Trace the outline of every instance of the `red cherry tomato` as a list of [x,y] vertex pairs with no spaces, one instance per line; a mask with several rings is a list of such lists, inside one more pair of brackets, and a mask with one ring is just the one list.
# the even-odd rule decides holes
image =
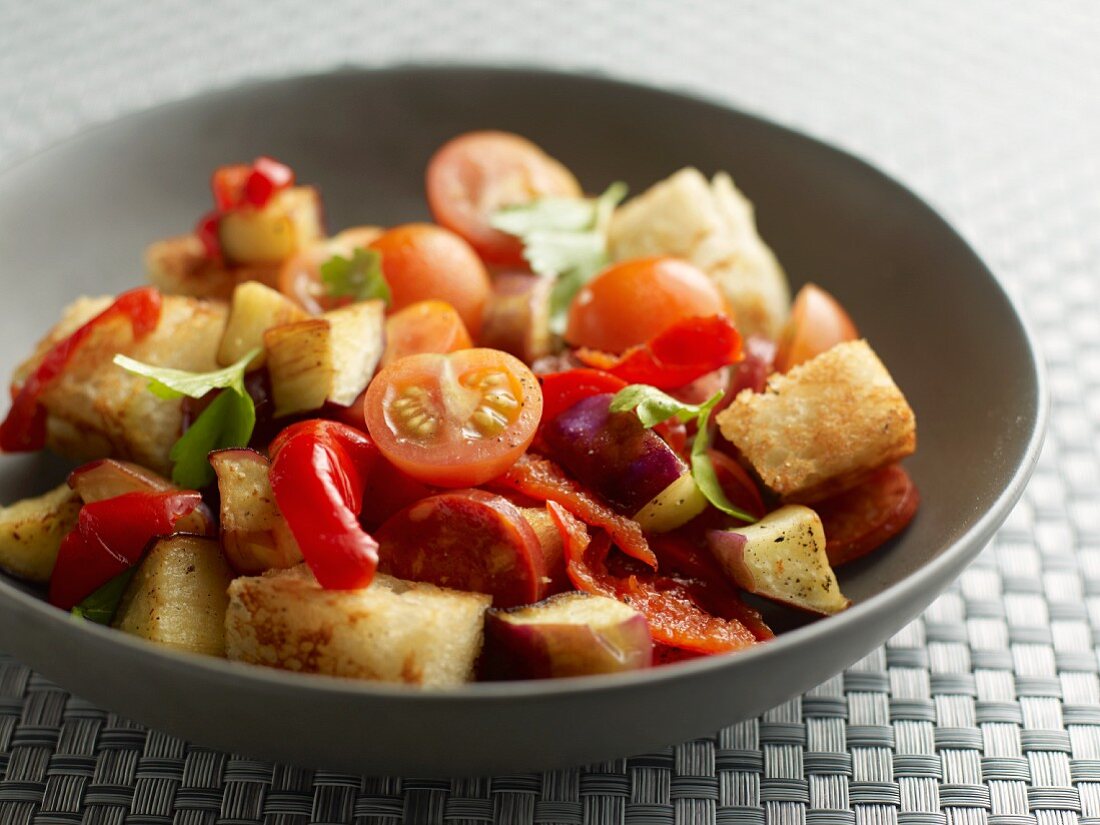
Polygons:
[[469,334],[476,337],[480,332],[484,310],[492,291],[492,286],[485,267],[469,244],[456,234],[444,228],[429,224],[406,224],[386,231],[371,243],[369,247],[381,253],[383,274],[392,292],[391,311],[397,311],[414,303],[427,300],[440,300],[451,304],[461,318]]
[[357,248],[365,248],[382,234],[382,230],[372,225],[347,229],[330,238],[315,243],[302,250],[284,262],[280,268],[278,278],[278,288],[280,292],[293,300],[310,314],[317,314],[351,303],[351,297],[332,298],[328,296],[321,278],[320,268],[336,254],[349,259]]
[[429,163],[426,175],[427,196],[432,214],[438,223],[457,233],[470,243],[487,262],[504,265],[523,266],[522,245],[518,239],[491,227],[490,221],[494,213],[505,206],[526,203],[543,196],[577,197],[583,194],[580,185],[568,169],[526,139],[514,134],[496,131],[476,131],[457,136],[439,149]]
[[387,319],[385,330],[385,349],[382,362],[384,366],[405,356],[424,353],[447,353],[473,347],[473,342],[457,311],[445,301],[429,300],[412,304],[396,312]]
[[474,348],[447,354],[424,354],[408,356],[385,366],[368,387],[365,403],[366,427],[384,456],[405,473],[425,483],[448,487],[476,486],[501,474],[517,461],[533,439],[542,413],[542,397],[535,377],[525,365],[515,357],[496,350]]
[[670,257],[652,257],[625,261],[611,266],[580,290],[570,307],[565,338],[571,345],[613,353],[621,353],[633,346],[641,345],[675,324],[688,318],[727,314],[727,305],[719,290],[704,272],[686,261]]
[[919,506],[920,498],[917,488],[905,470],[900,465],[892,465],[878,471],[859,486],[814,505],[822,521],[826,538],[826,551],[831,565],[835,567],[863,557],[903,530],[913,518]]
[[829,293],[813,284],[807,284],[799,292],[793,304],[790,318],[782,334],[775,360],[775,368],[781,372],[785,372],[840,343],[857,339],[859,335],[854,323],[841,306]]

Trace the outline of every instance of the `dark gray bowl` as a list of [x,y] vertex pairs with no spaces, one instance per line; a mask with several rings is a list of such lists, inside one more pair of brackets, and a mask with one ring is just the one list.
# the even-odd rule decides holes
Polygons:
[[[523,132],[568,164],[591,191],[619,178],[639,190],[684,165],[730,170],[756,204],[762,232],[797,283],[813,278],[839,296],[909,397],[919,422],[920,450],[908,465],[925,498],[917,519],[901,539],[841,577],[856,606],[839,616],[797,628],[751,651],[616,677],[483,685],[436,693],[292,674],[167,652],[120,633],[71,620],[10,580],[0,580],[0,647],[88,700],[201,744],[273,759],[374,774],[482,774],[545,769],[625,755],[695,737],[756,714],[820,682],[874,648],[927,605],[982,548],[1020,495],[1039,450],[1046,408],[1040,369],[1020,318],[989,270],[950,227],[910,192],[857,159],[799,134],[713,103],[607,80],[536,71],[469,68],[401,68],[384,71],[353,71],[252,85],[158,108],[91,131],[25,161],[0,176],[0,277],[6,301],[0,332],[0,371],[5,375],[75,295],[120,290],[141,280],[140,251],[152,239],[186,230],[208,206],[207,176],[216,165],[268,152],[295,165],[302,179],[322,185],[331,227],[426,218],[422,187],[424,165],[435,147],[463,130],[493,127]],[[42,456],[0,459],[0,502],[36,493],[60,476],[61,465]]]

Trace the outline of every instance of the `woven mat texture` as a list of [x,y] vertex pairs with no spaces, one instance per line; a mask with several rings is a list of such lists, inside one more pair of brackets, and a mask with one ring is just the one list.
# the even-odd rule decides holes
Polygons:
[[1093,2],[737,2],[470,0],[364,0],[306,4],[269,0],[219,4],[0,0],[0,164],[115,115],[253,77],[289,74],[347,63],[472,59],[585,68],[719,97],[841,144],[904,180],[944,212],[978,248],[1021,302],[1045,353],[1054,405],[1047,445],[1024,499],[981,557],[923,616],[843,674],[761,717],[661,751],[568,771],[477,780],[372,779],[266,764],[189,745],[88,705],[8,658],[0,658],[0,825],[75,823],[210,825],[228,823],[395,825],[399,823],[808,823],[812,825],[1065,825],[1100,822],[1100,686],[1096,648],[1100,617],[1100,6]]

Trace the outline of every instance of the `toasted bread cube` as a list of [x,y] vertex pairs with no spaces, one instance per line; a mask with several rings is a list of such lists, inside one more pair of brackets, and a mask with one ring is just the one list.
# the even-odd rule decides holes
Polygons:
[[656,255],[669,255],[685,259],[704,270],[716,283],[733,309],[738,327],[744,335],[756,333],[777,337],[788,315],[790,296],[786,277],[774,255],[757,233],[752,205],[735,186],[729,175],[721,172],[710,182],[696,169],[686,167],[615,210],[609,229],[609,241],[613,259],[618,260]]
[[[80,461],[109,457],[129,459],[163,474],[170,472],[169,450],[181,434],[183,415],[179,399],[162,400],[147,390],[148,379],[131,374],[111,362],[117,352],[150,364],[200,372],[217,369],[216,353],[227,313],[223,304],[178,296],[164,296],[159,324],[149,335],[135,342],[128,321],[118,318],[98,327],[81,345],[59,377],[49,384],[39,399],[47,414],[47,446],[62,455]],[[39,343],[34,355],[16,369],[15,378],[17,385],[36,368],[49,348],[111,304],[111,298],[81,299],[67,309],[61,322]]]
[[915,417],[905,398],[865,340],[842,343],[783,374],[772,374],[763,394],[745,390],[716,418],[724,436],[733,443],[767,487],[787,501],[812,502],[855,485],[867,473],[911,454],[916,448]]
[[118,629],[175,649],[216,656],[224,656],[225,645],[224,628],[228,600],[227,589],[233,576],[216,539],[182,534],[160,539],[140,564],[121,599],[113,624]]
[[234,580],[229,590],[230,603],[226,618],[227,655],[230,659],[298,671],[434,687],[456,685],[469,681],[482,644],[484,614],[491,601],[487,595],[449,590],[424,583],[412,583],[378,573],[368,588],[344,591],[323,590],[305,564],[292,568]]
[[165,239],[150,244],[145,251],[144,260],[147,280],[165,294],[222,300],[229,300],[236,286],[251,281],[257,281],[271,287],[277,286],[280,266],[276,264],[245,266],[227,266],[224,262],[208,258],[202,241],[195,235],[189,234]]
[[41,496],[25,499],[6,507],[0,507],[0,569],[19,578],[36,583],[46,583],[51,575],[60,545],[65,536],[75,527],[82,503],[79,496],[65,484]]

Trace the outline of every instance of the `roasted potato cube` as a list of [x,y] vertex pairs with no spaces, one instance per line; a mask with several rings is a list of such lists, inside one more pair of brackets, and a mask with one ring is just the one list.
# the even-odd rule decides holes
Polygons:
[[366,387],[375,373],[382,356],[384,341],[384,302],[377,300],[357,302],[328,312],[323,316],[331,326],[330,344],[332,348],[335,368],[328,396],[329,401],[342,406],[349,406]]
[[313,187],[292,187],[276,194],[262,209],[245,207],[231,210],[221,217],[218,227],[218,234],[223,256],[229,265],[277,265],[323,236],[320,197]]
[[269,328],[308,319],[308,314],[292,301],[277,291],[258,282],[251,281],[238,285],[235,289],[231,300],[227,324],[218,349],[218,360],[220,364],[227,366],[236,362],[253,349],[260,348],[261,352],[249,363],[249,369],[256,369],[264,364],[263,335]]
[[[61,455],[80,461],[111,456],[131,460],[166,475],[171,466],[168,454],[182,429],[182,408],[179,399],[163,400],[148,392],[147,379],[129,373],[111,362],[117,352],[150,364],[200,372],[217,369],[216,350],[225,321],[225,305],[177,296],[164,296],[159,326],[143,339],[135,342],[126,319],[117,319],[100,326],[83,342],[59,377],[46,388],[39,399],[47,414],[47,445]],[[61,322],[40,343],[34,355],[16,370],[17,383],[33,370],[50,347],[110,304],[110,299],[81,299],[69,308]]]
[[751,204],[735,187],[730,176],[722,172],[710,182],[695,168],[685,168],[625,204],[614,212],[609,231],[609,241],[613,259],[618,260],[655,255],[670,255],[686,259],[707,272],[722,291],[734,311],[739,330],[745,335],[757,333],[776,338],[788,314],[790,297],[786,277],[774,255],[758,234]]
[[159,540],[141,563],[122,597],[113,624],[118,629],[179,650],[216,656],[225,656],[225,617],[228,600],[227,591],[233,576],[216,539],[179,534]]
[[865,340],[842,343],[784,374],[772,374],[763,393],[745,390],[716,418],[724,436],[733,443],[767,487],[787,501],[811,502],[852,487],[868,473],[911,454],[916,448],[915,417],[905,398]]
[[0,568],[18,578],[37,583],[45,583],[49,580],[62,539],[75,527],[82,503],[78,495],[66,485],[62,485],[41,496],[25,499],[6,507],[0,507]]
[[378,573],[369,588],[345,591],[323,590],[305,565],[286,570],[271,571],[259,577],[237,578],[229,588],[230,604],[226,617],[227,656],[231,659],[290,670],[435,687],[456,685],[470,680],[482,643],[484,614],[491,601],[487,595],[446,590],[429,584],[407,582]]

